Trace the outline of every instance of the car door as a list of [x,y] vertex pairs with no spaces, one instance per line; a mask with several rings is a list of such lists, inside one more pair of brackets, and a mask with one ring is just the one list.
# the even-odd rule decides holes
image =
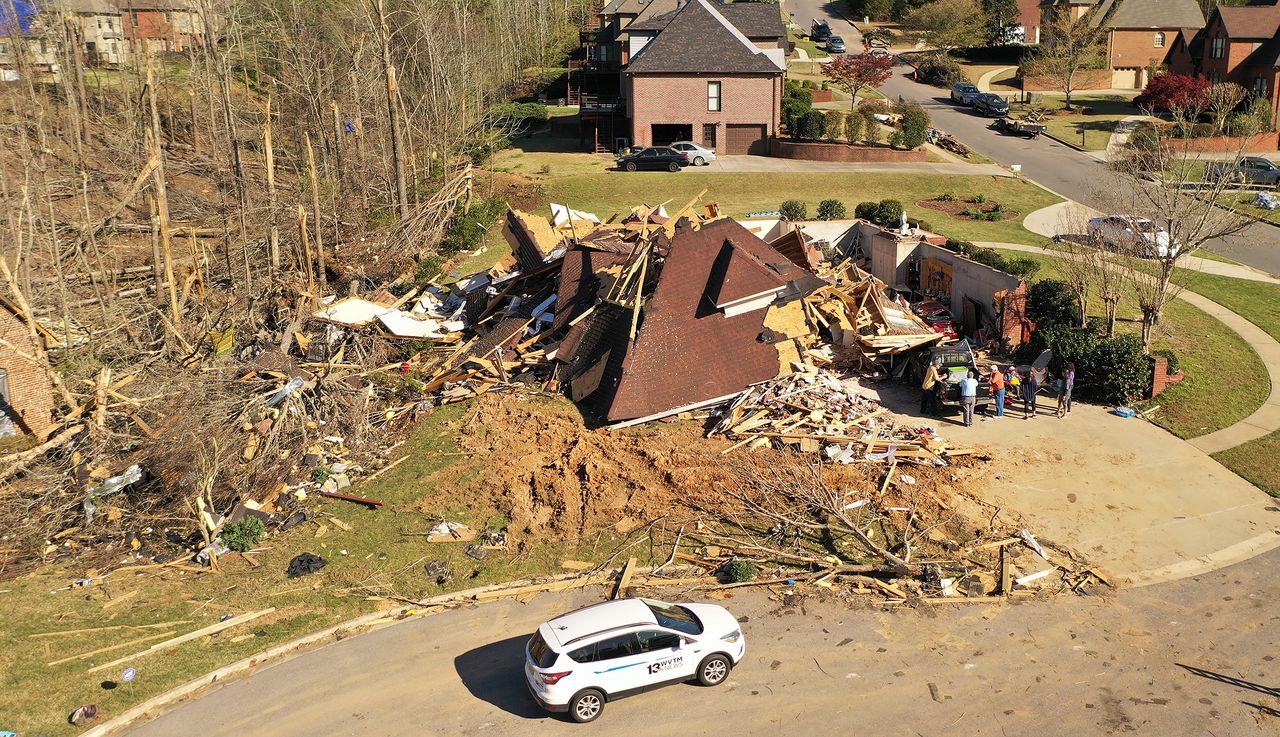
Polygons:
[[674,632],[654,629],[636,632],[636,637],[641,652],[647,656],[645,669],[651,685],[656,685],[675,680],[685,680],[692,676],[696,664],[696,660],[690,646],[685,644],[686,638]]
[[641,652],[639,642],[634,632],[609,637],[570,653],[570,658],[586,663],[591,670],[591,685],[601,688],[610,696],[619,697],[642,690],[652,681],[646,667],[651,656]]

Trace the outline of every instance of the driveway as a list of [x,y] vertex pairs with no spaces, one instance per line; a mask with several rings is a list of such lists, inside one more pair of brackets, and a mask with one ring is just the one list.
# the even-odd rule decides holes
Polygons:
[[[413,620],[336,643],[222,687],[130,732],[137,737],[267,737],[459,735],[634,737],[638,735],[915,735],[971,737],[1110,734],[1276,736],[1280,681],[1272,654],[1280,645],[1274,610],[1280,591],[1280,554],[1273,553],[1197,579],[1099,597],[1071,597],[1011,604],[958,604],[886,609],[860,598],[845,603],[807,599],[789,607],[767,589],[743,589],[725,603],[741,620],[748,640],[747,656],[725,684],[713,690],[682,684],[609,704],[601,719],[587,728],[542,714],[531,702],[522,683],[523,644],[536,625],[559,613],[599,599],[604,590],[542,595],[527,603],[497,602]],[[678,598],[670,589],[656,595]]]
[[736,155],[732,156],[719,156],[716,161],[689,171],[734,172],[860,172],[915,173],[972,176],[1012,176],[1011,172],[999,166],[943,162],[897,163],[877,163],[829,162],[787,159],[763,156]]
[[[1100,184],[1115,180],[1104,164],[1095,158],[1046,137],[1031,140],[1001,135],[987,128],[991,121],[950,103],[946,90],[917,83],[907,77],[912,67],[899,65],[894,76],[880,90],[889,100],[904,99],[919,102],[927,109],[936,127],[949,133],[986,157],[1005,165],[1021,165],[1024,176],[1066,198],[1101,208]],[[1280,227],[1255,222],[1234,237],[1210,242],[1209,250],[1270,273],[1280,273]],[[837,10],[837,3],[830,0],[784,0],[785,8],[798,19],[827,18],[834,32],[844,35],[853,49],[860,45],[860,34]]]

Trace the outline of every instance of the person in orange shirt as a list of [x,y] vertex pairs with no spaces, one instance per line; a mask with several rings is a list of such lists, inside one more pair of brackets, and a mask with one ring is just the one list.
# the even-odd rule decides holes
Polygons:
[[1004,375],[999,366],[995,366],[991,369],[990,380],[990,387],[995,400],[996,410],[995,417],[1004,417],[1004,404],[1006,389],[1006,383]]

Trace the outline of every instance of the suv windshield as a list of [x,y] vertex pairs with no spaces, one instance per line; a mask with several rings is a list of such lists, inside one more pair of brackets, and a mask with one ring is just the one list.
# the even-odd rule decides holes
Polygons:
[[703,631],[703,627],[700,621],[687,608],[652,600],[644,600],[645,604],[650,608],[660,626],[691,635],[700,635]]

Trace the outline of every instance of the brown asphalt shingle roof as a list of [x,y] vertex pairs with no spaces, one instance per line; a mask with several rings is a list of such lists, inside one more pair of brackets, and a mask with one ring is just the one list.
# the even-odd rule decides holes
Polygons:
[[[752,39],[775,38],[782,38],[786,36],[786,29],[776,5],[768,3],[750,3],[746,2],[728,3],[713,2],[712,7],[730,22],[745,36]],[[662,31],[676,15],[677,10],[672,10],[659,15],[641,16],[626,27],[626,31]]]
[[653,41],[649,42],[627,67],[627,73],[761,73],[778,74],[782,71],[766,56],[739,36],[718,17],[714,6],[703,0],[692,0],[671,16],[670,20]]
[[699,231],[684,226],[677,230],[656,287],[645,308],[636,341],[629,349],[606,417],[611,421],[642,417],[699,402],[731,395],[754,383],[775,377],[781,371],[777,348],[760,340],[766,310],[761,309],[727,318],[707,297],[721,287],[714,280],[715,265],[727,243],[775,272],[782,283],[804,282],[809,275],[732,219],[724,219],[703,225]]
[[1219,6],[1217,10],[1221,16],[1223,26],[1230,39],[1251,39],[1272,38],[1280,28],[1280,5],[1233,7]]

